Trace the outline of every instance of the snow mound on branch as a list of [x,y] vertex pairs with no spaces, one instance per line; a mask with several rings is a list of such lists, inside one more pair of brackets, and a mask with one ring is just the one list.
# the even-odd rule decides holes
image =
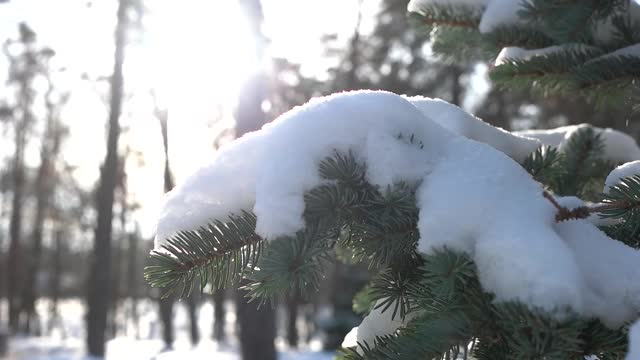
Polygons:
[[409,2],[407,10],[410,12],[419,12],[424,9],[430,6],[464,6],[468,8],[482,10],[491,0],[413,0]]
[[504,64],[510,61],[529,60],[534,57],[548,55],[570,51],[577,52],[583,52],[589,50],[595,50],[596,48],[580,44],[567,44],[563,45],[556,45],[538,49],[525,49],[518,47],[506,47],[502,49],[495,60],[494,65],[497,66]]
[[600,318],[607,326],[616,327],[631,319],[635,319],[640,308],[640,287],[637,280],[640,275],[640,269],[637,265],[640,261],[640,252],[608,237],[604,233],[587,221],[580,220],[566,221],[555,224],[555,230],[566,242],[571,249],[577,262],[588,289],[584,294],[585,308],[583,314]]
[[444,246],[471,254],[478,269],[479,278],[484,288],[496,294],[496,301],[516,300],[551,311],[568,306],[579,312],[583,311],[582,290],[582,279],[571,251],[553,229],[555,211],[551,204],[542,197],[542,190],[524,169],[502,154],[485,145],[458,138],[418,191],[417,198],[420,210],[418,227],[421,235],[417,250],[428,253]]
[[432,119],[445,128],[455,133],[470,139],[485,143],[502,152],[509,156],[516,161],[521,162],[532,152],[540,146],[540,142],[536,139],[529,138],[513,134],[502,129],[491,125],[461,109],[461,108],[440,99],[434,99],[418,96],[406,98],[410,101],[428,117]]
[[[444,247],[467,253],[476,263],[481,284],[485,290],[496,295],[496,301],[518,300],[533,307],[563,317],[568,309],[581,314],[597,316],[609,324],[618,324],[640,311],[640,284],[632,280],[640,277],[640,256],[637,251],[608,238],[593,225],[583,221],[555,224],[556,209],[542,195],[542,189],[521,166],[503,152],[473,139],[481,140],[519,157],[533,146],[530,140],[510,136],[467,115],[461,116],[459,108],[442,102],[424,99],[407,99],[391,93],[378,91],[356,91],[316,99],[285,114],[259,131],[247,135],[223,148],[210,164],[199,170],[167,195],[158,224],[156,247],[178,231],[198,228],[215,219],[224,221],[229,213],[236,213],[243,209],[252,209],[257,216],[256,232],[268,240],[303,229],[304,193],[323,183],[318,173],[318,164],[335,151],[352,152],[358,160],[367,164],[366,181],[383,188],[401,180],[419,183],[416,196],[419,213],[418,227],[421,234],[417,249],[425,254]],[[393,329],[397,326],[380,313],[372,331],[358,330],[356,338],[363,339],[379,331]],[[607,150],[617,154],[615,146],[607,144]],[[609,132],[605,140],[621,134]],[[563,140],[572,128],[567,128],[562,135]]]
[[393,319],[393,312],[390,308],[383,312],[383,307],[375,309],[382,300],[378,300],[368,315],[366,316],[358,327],[354,327],[345,337],[341,346],[345,348],[357,346],[357,343],[365,343],[372,347],[374,346],[376,338],[394,334],[400,327],[404,326],[410,321],[417,316],[418,312],[412,312],[406,315],[403,321],[398,313]]
[[[426,175],[454,135],[423,115],[421,111],[400,96],[388,92],[360,91],[339,94],[311,100],[308,104],[294,108],[260,130],[246,135],[220,150],[215,158],[167,195],[157,226],[156,247],[178,231],[198,228],[207,224],[213,219],[226,220],[229,213],[237,213],[243,209],[253,209],[257,217],[257,233],[268,239],[291,234],[303,228],[304,193],[323,182],[317,171],[319,162],[336,150],[342,152],[352,151],[366,161],[368,166],[367,180],[373,184],[385,187],[401,180],[419,181]],[[423,144],[423,149],[398,138],[401,134],[406,139],[412,136]]]
[[635,175],[640,175],[640,161],[634,161],[625,163],[615,168],[607,177],[605,181],[605,185],[603,190],[605,193],[609,191],[609,188],[614,186],[619,183],[622,179],[627,177],[631,177]]
[[560,151],[567,146],[569,139],[577,132],[587,127],[591,127],[598,133],[599,133],[604,145],[604,150],[602,154],[603,159],[618,163],[624,163],[640,159],[640,149],[634,139],[627,134],[610,128],[602,128],[594,127],[588,124],[580,124],[578,125],[571,125],[548,130],[529,130],[514,132],[519,135],[540,140],[542,144],[557,147]]
[[524,2],[529,0],[491,0],[482,16],[479,26],[480,33],[488,33],[500,26],[509,25],[518,25],[523,23],[523,22],[518,15],[518,11],[520,11]]

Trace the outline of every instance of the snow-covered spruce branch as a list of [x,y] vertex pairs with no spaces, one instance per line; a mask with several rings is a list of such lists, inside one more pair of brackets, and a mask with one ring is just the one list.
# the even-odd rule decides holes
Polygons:
[[[480,359],[492,359],[503,353],[522,354],[538,351],[541,357],[574,358],[590,353],[622,356],[625,350],[624,322],[633,321],[640,310],[639,257],[637,250],[612,239],[587,220],[556,221],[557,208],[542,196],[543,188],[526,169],[552,189],[575,189],[575,194],[558,193],[557,204],[571,209],[567,195],[591,194],[595,181],[572,181],[571,176],[596,179],[602,171],[600,165],[640,159],[640,150],[632,138],[612,130],[579,126],[527,134],[540,140],[519,136],[491,126],[446,102],[424,98],[408,98],[385,92],[358,91],[316,99],[281,116],[261,130],[242,137],[219,151],[215,158],[167,195],[157,229],[156,259],[162,264],[147,271],[147,276],[156,286],[182,286],[187,294],[197,280],[217,287],[228,284],[227,279],[248,278],[251,297],[262,300],[273,298],[292,288],[315,289],[336,251],[380,271],[369,296],[374,304],[361,325],[352,332],[344,346],[356,347],[350,356],[362,355],[368,343],[372,358],[410,358],[441,353],[475,338]],[[610,173],[605,190],[613,198],[621,180],[640,172],[633,162]],[[228,214],[245,214],[244,226],[239,228]],[[620,221],[626,223],[636,218],[636,211],[619,208],[626,213]],[[625,196],[640,192],[640,183],[630,183]],[[609,341],[602,342],[592,334],[607,334]],[[535,151],[544,143],[558,149]],[[420,353],[397,357],[408,348]]]
[[640,2],[620,0],[612,1],[496,0],[471,1],[465,0],[411,0],[408,9],[416,20],[417,27],[429,30],[434,51],[468,61],[468,39],[472,39],[474,45],[483,49],[478,59],[495,60],[489,76],[498,84],[513,86],[525,86],[546,94],[555,93],[579,93],[600,103],[628,101],[629,88],[637,88],[637,79],[640,75],[640,36]]

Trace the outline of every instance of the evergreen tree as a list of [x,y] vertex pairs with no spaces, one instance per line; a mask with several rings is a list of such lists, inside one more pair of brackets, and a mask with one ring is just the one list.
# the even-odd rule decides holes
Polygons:
[[[307,295],[316,288],[333,260],[366,264],[379,274],[354,298],[354,308],[367,315],[360,326],[346,337],[342,359],[581,359],[594,355],[601,359],[639,359],[635,343],[628,344],[629,325],[639,314],[635,266],[640,228],[640,162],[640,149],[630,137],[618,132],[586,125],[527,134],[548,145],[534,150],[538,143],[495,129],[449,104],[432,100],[392,97],[387,93],[355,93],[331,97],[284,116],[276,126],[231,145],[212,167],[195,175],[168,198],[159,228],[166,229],[152,255],[159,263],[145,270],[148,283],[188,297],[197,283],[221,288],[244,280],[250,298],[262,303],[272,301],[288,291]],[[509,86],[531,86],[543,92],[581,95],[603,105],[637,98],[640,59],[637,3],[625,1],[467,1],[423,0],[409,5],[421,27],[427,26],[434,50],[456,56],[498,57],[490,75],[497,83]],[[233,194],[245,194],[249,189],[223,180],[232,175],[255,178],[255,211],[239,211],[231,205],[223,218],[207,196],[230,202]],[[310,158],[325,156],[317,165],[319,180],[313,180],[296,161],[305,157],[250,157],[255,151],[269,155],[313,150]],[[269,191],[295,198],[297,187],[303,188],[302,230],[288,204],[292,199],[278,199],[272,214],[263,208]],[[366,150],[354,139],[350,149],[339,140],[374,132],[374,143],[366,136]],[[387,137],[377,131],[388,126],[405,130]],[[316,122],[325,123],[336,139],[321,138],[328,133]],[[346,127],[348,135],[335,130],[347,123],[370,127]],[[538,213],[553,214],[549,221],[536,222]],[[574,261],[579,263],[575,283],[565,280],[573,278]],[[235,164],[233,156],[243,156],[247,165]],[[194,218],[175,220],[189,210]],[[189,195],[190,191],[204,198],[202,204]],[[634,324],[630,339],[639,337]],[[203,190],[205,185],[225,189]],[[305,144],[316,136],[314,147]],[[418,108],[426,117],[414,115]]]

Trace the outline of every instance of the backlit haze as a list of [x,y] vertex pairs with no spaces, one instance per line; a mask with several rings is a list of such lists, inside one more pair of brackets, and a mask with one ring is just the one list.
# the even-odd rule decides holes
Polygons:
[[[166,1],[145,1],[145,11],[138,30],[132,31],[125,61],[125,83],[126,95],[121,121],[124,131],[121,138],[121,154],[128,147],[131,154],[126,162],[131,201],[141,205],[134,218],[142,225],[143,236],[150,237],[153,232],[154,219],[162,197],[162,176],[164,161],[159,125],[153,113],[154,107],[168,109],[170,161],[177,182],[211,158],[214,152],[214,140],[222,131],[233,127],[233,109],[240,86],[250,73],[268,65],[255,63],[254,43],[238,1],[185,0],[181,1]],[[71,91],[71,97],[62,117],[72,131],[64,146],[63,155],[70,164],[76,166],[75,175],[82,185],[90,189],[97,181],[100,164],[103,160],[108,97],[108,84],[106,78],[112,71],[113,35],[117,1],[82,1],[18,0],[0,5],[0,38],[16,37],[18,23],[25,22],[37,33],[38,44],[54,48],[53,68],[61,69],[54,77],[59,88]],[[263,31],[269,40],[268,55],[286,57],[289,61],[303,64],[301,72],[322,78],[331,60],[323,56],[322,35],[328,31],[338,34],[338,38],[347,41],[357,21],[358,0],[263,0],[265,20]],[[363,16],[362,31],[370,30],[377,1],[369,1],[363,10],[372,16]],[[38,164],[38,147],[35,143],[28,151],[28,163]],[[0,145],[0,152],[12,153],[4,140]],[[6,58],[1,57],[0,68],[6,68]],[[1,73],[0,81],[5,82],[6,73]]]

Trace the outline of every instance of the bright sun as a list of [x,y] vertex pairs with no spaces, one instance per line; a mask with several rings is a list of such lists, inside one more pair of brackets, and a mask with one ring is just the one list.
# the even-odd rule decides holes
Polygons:
[[167,95],[173,106],[192,105],[200,100],[222,102],[227,104],[235,100],[239,86],[246,77],[247,73],[256,68],[254,52],[254,41],[248,29],[246,20],[237,1],[203,1],[189,0],[180,2],[168,1],[154,2],[146,24],[146,36],[157,76],[157,86],[168,91]]

